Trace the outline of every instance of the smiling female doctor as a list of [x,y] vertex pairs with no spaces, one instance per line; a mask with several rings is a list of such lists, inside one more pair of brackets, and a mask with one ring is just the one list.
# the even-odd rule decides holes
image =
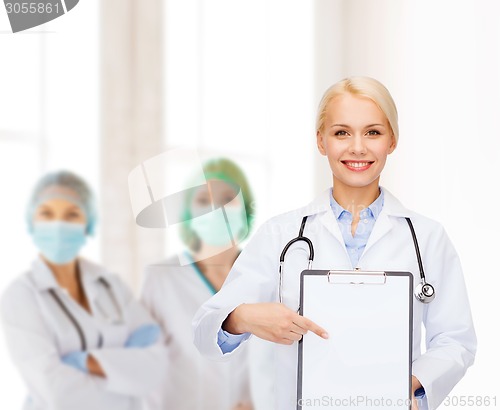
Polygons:
[[[315,245],[314,269],[354,269],[384,271],[411,271],[416,278],[419,271],[412,236],[405,218],[410,217],[418,239],[427,281],[435,287],[435,299],[429,303],[414,302],[412,390],[417,392],[419,409],[435,409],[463,376],[475,357],[476,341],[467,294],[459,258],[443,227],[438,223],[406,208],[389,192],[378,183],[388,155],[395,150],[398,140],[398,124],[396,107],[387,89],[376,80],[366,77],[351,77],[336,83],[326,91],[319,105],[316,128],[318,149],[322,155],[327,156],[333,176],[333,185],[305,207],[271,218],[255,234],[236,261],[222,289],[199,309],[193,321],[195,344],[202,353],[215,359],[228,359],[244,345],[251,334],[275,343],[275,383],[277,402],[269,408],[288,410],[296,407],[297,343],[308,330],[324,338],[335,337],[335,329],[325,329],[296,313],[299,302],[300,273],[308,266],[308,246],[299,241],[290,248],[285,259],[282,291],[283,303],[279,303],[279,260],[282,249],[299,231],[303,217],[308,216],[304,233]],[[425,327],[426,352],[421,353],[422,323]],[[413,399],[412,409],[417,409],[417,400]]]
[[82,179],[66,170],[45,175],[35,187],[27,212],[28,227],[40,254],[28,271],[12,282],[2,295],[0,309],[3,329],[12,359],[25,381],[29,394],[24,406],[24,410],[141,410],[144,396],[162,382],[163,369],[166,365],[167,354],[160,342],[160,329],[142,305],[132,297],[131,292],[118,277],[107,272],[104,268],[78,256],[79,251],[95,228],[96,215],[92,192]]

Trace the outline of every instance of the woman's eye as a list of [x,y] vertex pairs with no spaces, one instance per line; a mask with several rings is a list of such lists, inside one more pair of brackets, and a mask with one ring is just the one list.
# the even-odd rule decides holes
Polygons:
[[343,130],[340,130],[334,133],[336,134],[333,135],[338,136],[347,136],[348,134],[347,132]]
[[45,208],[46,209],[41,209],[36,212],[36,214],[38,218],[49,219],[54,218],[54,214],[52,211],[52,210]]
[[376,130],[371,130],[367,132],[367,134],[372,136],[376,135],[380,135],[380,132]]
[[78,212],[70,212],[66,214],[65,215],[65,220],[69,221],[78,220],[82,217],[82,214]]

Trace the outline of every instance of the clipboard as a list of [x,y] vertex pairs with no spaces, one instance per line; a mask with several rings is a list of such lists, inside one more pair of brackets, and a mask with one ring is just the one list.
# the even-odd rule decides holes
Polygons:
[[377,409],[386,408],[407,410],[411,408],[412,347],[413,327],[413,275],[409,272],[392,272],[325,270],[305,270],[301,273],[299,313],[326,329],[330,339],[323,339],[309,331],[299,342],[298,357],[297,410],[334,408],[339,409]]

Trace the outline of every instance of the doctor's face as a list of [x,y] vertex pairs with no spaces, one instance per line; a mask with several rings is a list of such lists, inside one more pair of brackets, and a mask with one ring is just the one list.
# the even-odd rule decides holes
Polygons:
[[368,98],[349,94],[344,94],[331,100],[328,105],[323,129],[317,133],[317,145],[321,154],[327,156],[333,174],[334,184],[341,184],[346,186],[359,188],[379,183],[379,177],[385,165],[387,156],[395,150],[395,142],[390,125],[385,115],[372,100]]
[[[222,248],[227,249],[237,244],[240,238],[247,234],[248,230],[244,210],[244,204],[240,198],[236,189],[229,184],[223,181],[212,179],[208,181],[207,187],[199,188],[193,198],[191,209],[191,213],[195,218],[190,221],[190,226],[199,238],[204,249]],[[224,213],[220,212],[222,207],[224,208]],[[212,204],[215,210],[212,213]]]

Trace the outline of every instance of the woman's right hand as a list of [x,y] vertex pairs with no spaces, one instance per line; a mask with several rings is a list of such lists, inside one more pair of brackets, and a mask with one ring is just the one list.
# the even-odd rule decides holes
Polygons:
[[303,335],[310,331],[325,339],[328,339],[328,333],[322,328],[307,318],[300,315],[291,309],[280,303],[258,303],[256,304],[244,304],[240,305],[231,312],[222,325],[222,329],[230,333],[235,334],[251,333],[258,337],[272,342],[289,345],[301,339]]

